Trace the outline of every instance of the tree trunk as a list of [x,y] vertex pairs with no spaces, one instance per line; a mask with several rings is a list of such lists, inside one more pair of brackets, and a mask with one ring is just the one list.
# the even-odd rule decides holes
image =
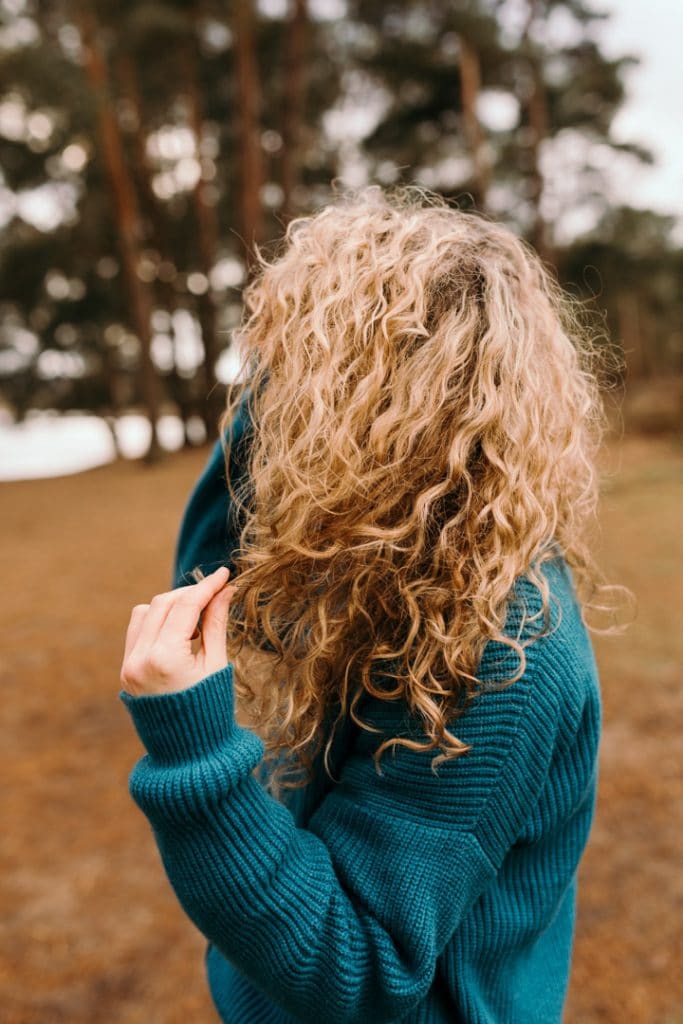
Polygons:
[[530,152],[531,156],[531,171],[530,176],[531,188],[530,197],[534,210],[534,222],[532,230],[532,241],[539,255],[544,262],[555,264],[554,254],[548,235],[548,229],[541,210],[544,182],[540,162],[541,146],[549,131],[549,117],[541,62],[530,33],[537,13],[537,0],[527,0],[527,20],[523,35],[522,48],[526,58],[531,80],[531,87],[527,102],[529,125],[531,132]]
[[[175,257],[166,219],[166,215],[152,187],[152,170],[147,154],[144,131],[145,115],[136,67],[130,52],[126,49],[119,54],[117,67],[123,91],[135,113],[136,126],[132,149],[144,212],[150,228],[147,240],[160,254],[163,262],[175,266]],[[187,422],[191,416],[201,415],[199,404],[190,394],[192,381],[180,375],[174,362],[173,367],[166,377],[168,397],[176,404],[184,429],[184,447],[197,447],[188,434]],[[178,294],[171,280],[158,278],[156,282],[156,296],[161,306],[171,317],[170,333],[174,356],[177,348],[172,316],[179,307]]]
[[[204,351],[204,372],[206,403],[201,411],[208,439],[217,436],[217,421],[225,405],[223,390],[216,377],[215,369],[219,354],[217,339],[216,311],[214,298],[210,287],[198,297],[197,304]],[[218,245],[218,229],[215,206],[211,202],[209,196],[209,184],[202,173],[193,192],[193,197],[198,235],[198,248],[201,270],[209,282],[211,273],[216,261]],[[188,103],[190,122],[195,138],[198,161],[204,126],[204,118],[199,81],[199,64],[195,38],[191,37],[183,50],[184,82]]]
[[109,430],[112,441],[114,452],[114,461],[119,461],[123,458],[121,450],[116,427],[117,421],[117,416],[110,412],[104,414],[104,420]]
[[472,43],[464,35],[460,35],[459,65],[461,86],[461,99],[466,137],[473,164],[473,196],[476,207],[485,212],[487,194],[490,181],[490,170],[485,149],[485,142],[477,113],[477,102],[481,87],[481,66],[478,52]]
[[101,342],[102,360],[102,371],[109,398],[109,409],[105,409],[103,416],[105,422],[110,432],[113,444],[115,460],[122,459],[122,454],[116,427],[119,412],[122,404],[120,398],[122,384],[119,370],[116,364],[116,358],[112,347],[103,340]]
[[641,326],[640,306],[637,295],[631,290],[620,290],[617,295],[617,313],[619,328],[619,333],[626,366],[626,380],[627,386],[642,379],[647,375],[647,370]]
[[283,145],[281,168],[282,172],[283,203],[282,212],[283,218],[287,221],[294,217],[293,196],[295,188],[299,181],[301,154],[301,146],[305,98],[305,58],[308,30],[308,20],[306,0],[295,0],[293,13],[288,23],[285,43],[284,100],[281,118]]
[[247,270],[252,271],[255,265],[254,243],[261,242],[263,235],[263,213],[261,203],[261,189],[263,181],[263,166],[260,124],[261,92],[256,60],[253,27],[253,0],[240,0],[234,7],[234,20],[240,139],[240,198],[241,230],[246,250]]
[[151,440],[143,461],[150,463],[158,461],[164,454],[157,432],[160,402],[160,381],[151,358],[151,305],[147,288],[137,273],[141,227],[136,195],[125,161],[121,137],[112,102],[109,95],[108,75],[104,54],[98,42],[96,21],[91,6],[78,4],[73,9],[75,18],[80,28],[84,46],[84,67],[96,100],[103,161],[111,189],[124,276],[126,281],[134,326],[140,345],[140,388],[151,427]]

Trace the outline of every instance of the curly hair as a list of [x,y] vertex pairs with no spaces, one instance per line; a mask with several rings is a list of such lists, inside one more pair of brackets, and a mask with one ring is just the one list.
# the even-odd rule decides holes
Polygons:
[[599,501],[595,457],[607,424],[597,369],[607,350],[581,322],[579,303],[564,292],[526,241],[480,213],[460,211],[435,194],[412,185],[386,190],[374,186],[342,193],[317,213],[292,219],[270,261],[257,247],[257,273],[244,290],[244,314],[234,336],[241,348],[240,368],[219,423],[227,466],[230,453],[230,424],[241,401],[247,400],[253,427],[247,475],[231,495],[242,516],[226,647],[233,662],[236,701],[263,737],[271,791],[304,785],[324,739],[326,772],[334,727],[327,736],[324,726],[332,710],[371,730],[357,713],[362,696],[404,701],[424,727],[424,742],[401,736],[388,737],[373,753],[377,771],[382,751],[396,744],[440,752],[431,767],[471,750],[451,732],[452,724],[478,692],[476,671],[485,645],[491,638],[516,650],[520,669],[504,683],[512,684],[525,670],[528,641],[504,634],[505,614],[517,578],[524,577],[538,588],[548,631],[548,584],[539,566],[560,553],[572,569],[583,612],[597,593],[608,588],[591,556],[588,533]]

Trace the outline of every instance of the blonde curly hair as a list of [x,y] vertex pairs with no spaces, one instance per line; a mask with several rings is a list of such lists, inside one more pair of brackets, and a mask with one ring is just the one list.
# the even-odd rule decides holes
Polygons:
[[588,532],[599,500],[595,459],[607,423],[597,371],[608,351],[582,323],[579,303],[564,292],[528,244],[500,223],[453,207],[434,193],[412,186],[383,190],[377,186],[347,191],[317,213],[293,219],[271,261],[257,249],[258,270],[244,292],[245,311],[235,336],[242,350],[241,366],[219,423],[227,466],[230,453],[230,427],[240,402],[247,400],[253,426],[248,475],[230,494],[242,517],[227,640],[237,703],[263,738],[271,791],[304,785],[324,739],[326,772],[332,738],[323,727],[332,709],[369,729],[356,710],[362,695],[403,700],[424,726],[425,741],[392,736],[377,746],[375,761],[393,744],[441,752],[431,766],[470,750],[448,728],[478,692],[476,671],[486,641],[494,639],[516,650],[521,664],[509,684],[523,675],[527,642],[504,634],[506,610],[516,578],[524,576],[539,589],[548,630],[548,584],[539,566],[560,553],[573,571],[583,610],[604,586],[591,556]]

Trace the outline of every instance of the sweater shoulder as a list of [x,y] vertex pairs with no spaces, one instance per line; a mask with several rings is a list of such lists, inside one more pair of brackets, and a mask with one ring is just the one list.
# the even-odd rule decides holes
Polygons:
[[[599,673],[589,632],[583,618],[572,572],[564,557],[560,555],[538,568],[539,584],[526,575],[518,577],[509,599],[504,634],[508,641],[515,638],[524,648],[526,663],[522,688],[530,691],[530,697],[534,703],[554,705],[559,718],[570,720],[580,715],[587,698],[599,695]],[[477,672],[484,692],[497,692],[500,683],[518,670],[520,662],[517,649],[504,641],[490,640],[485,647]],[[547,614],[544,614],[544,584],[547,589]]]
[[[570,574],[565,564],[541,566],[550,590],[550,632],[525,646],[526,664],[520,678],[507,682],[520,669],[517,651],[501,641],[488,641],[476,674],[481,683],[477,697],[447,724],[449,733],[466,748],[458,757],[441,762],[434,772],[431,760],[440,752],[399,745],[382,756],[383,792],[392,814],[414,814],[417,808],[422,819],[472,832],[495,864],[523,827],[550,776],[567,752],[566,764],[572,762],[572,746],[579,732],[594,729],[600,715],[586,712],[600,707],[597,671]],[[388,737],[402,737],[420,745],[425,743],[425,724],[420,715],[407,709],[404,700],[392,701],[374,697],[361,703],[360,716],[373,731],[355,733],[354,758],[346,764],[346,779],[360,803],[366,801],[373,767],[368,756]],[[538,588],[526,580],[519,580],[509,607],[504,635],[517,636],[523,623],[522,637],[529,637],[541,631],[543,615],[529,625],[529,619],[544,605]],[[591,733],[585,744],[594,752],[597,738]]]
[[[528,576],[518,577],[508,602],[502,641],[491,639],[486,642],[475,675],[479,682],[476,696],[447,726],[466,744],[489,750],[493,757],[503,759],[506,746],[513,741],[537,748],[552,748],[564,732],[571,732],[578,721],[588,700],[599,700],[599,675],[590,636],[583,621],[570,567],[562,557],[543,564],[539,571],[547,583],[548,615],[544,618],[543,593]],[[395,701],[367,695],[360,703],[361,717],[373,727],[421,740],[425,725],[420,716],[408,710],[405,700]],[[522,666],[520,647],[525,655]]]

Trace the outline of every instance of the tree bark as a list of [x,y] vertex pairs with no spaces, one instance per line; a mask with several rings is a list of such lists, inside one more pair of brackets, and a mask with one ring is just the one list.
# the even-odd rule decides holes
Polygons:
[[627,386],[644,378],[647,374],[648,369],[644,349],[641,325],[641,316],[639,298],[633,291],[620,290],[617,295],[617,313],[619,328],[619,333],[627,371]]
[[[216,377],[215,369],[219,354],[218,350],[215,301],[209,284],[207,291],[197,297],[197,305],[204,352],[205,405],[201,411],[208,439],[216,436],[218,418],[225,404],[223,390]],[[198,234],[198,250],[201,270],[209,282],[211,273],[216,261],[218,245],[218,228],[215,208],[209,200],[209,185],[202,172],[192,193]],[[183,50],[184,82],[188,102],[190,122],[197,148],[197,158],[200,162],[200,147],[204,129],[204,115],[199,84],[199,63],[196,48],[196,40],[194,35],[186,44]]]
[[111,346],[102,338],[101,342],[102,360],[102,372],[109,398],[109,409],[105,409],[102,414],[112,439],[115,460],[122,459],[122,453],[116,427],[118,416],[122,406],[120,398],[122,387],[120,372],[117,366],[114,352]]
[[481,87],[481,68],[479,55],[474,45],[464,35],[460,35],[459,65],[461,86],[461,99],[466,137],[473,164],[473,198],[478,209],[485,211],[487,194],[490,181],[490,170],[485,150],[485,142],[477,113],[477,102]]
[[247,269],[251,273],[256,263],[253,245],[263,239],[263,212],[261,202],[261,189],[263,182],[263,161],[260,134],[261,91],[256,60],[253,27],[253,0],[240,0],[234,7],[234,21],[240,148],[240,198],[241,230],[246,250]]
[[283,145],[281,168],[282,172],[283,204],[282,213],[285,220],[290,220],[295,214],[292,197],[300,176],[302,130],[304,118],[305,92],[305,67],[304,63],[308,34],[308,18],[306,0],[295,0],[293,13],[287,25],[285,45],[285,66],[282,114],[281,118]]
[[77,4],[73,9],[84,42],[84,68],[95,96],[103,160],[112,193],[122,264],[130,301],[133,322],[140,345],[140,388],[151,427],[151,438],[144,460],[148,464],[158,461],[164,454],[157,432],[160,403],[160,382],[151,357],[151,304],[147,288],[138,275],[139,243],[142,234],[136,194],[126,165],[120,132],[110,94],[108,73],[104,54],[98,40],[97,25],[92,8],[86,4]]
[[531,138],[530,146],[531,160],[531,171],[530,176],[531,188],[530,197],[534,210],[534,222],[532,230],[532,242],[543,262],[554,264],[555,256],[548,235],[548,228],[541,210],[544,182],[540,161],[541,146],[549,131],[549,117],[541,62],[530,33],[537,14],[538,0],[527,0],[527,19],[523,35],[523,51],[525,55],[531,79],[531,89],[527,101],[527,108]]
[[[146,149],[144,129],[145,115],[136,67],[129,50],[125,49],[119,55],[117,65],[118,72],[124,94],[135,111],[136,125],[132,149],[143,209],[150,227],[146,241],[160,253],[163,262],[175,265],[175,257],[164,210],[155,193],[152,184],[152,170]],[[184,447],[198,447],[192,440],[187,428],[189,417],[202,415],[200,404],[192,393],[195,381],[184,377],[179,373],[175,359],[177,344],[173,324],[170,331],[174,355],[174,365],[165,378],[168,397],[178,408],[184,431]],[[172,281],[158,278],[156,284],[156,297],[171,318],[179,307],[178,294]]]

